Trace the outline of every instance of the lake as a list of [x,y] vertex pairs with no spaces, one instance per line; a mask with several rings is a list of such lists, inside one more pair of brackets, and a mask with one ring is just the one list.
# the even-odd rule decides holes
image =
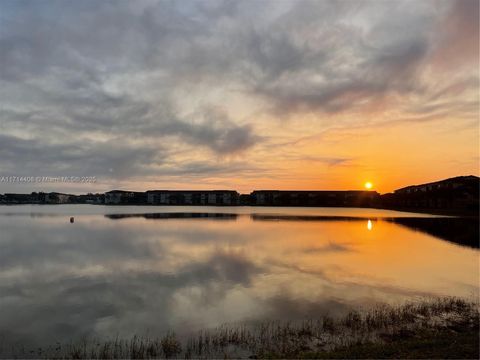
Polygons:
[[135,334],[162,335],[169,329],[181,334],[226,323],[248,323],[266,319],[295,320],[314,318],[322,314],[343,314],[353,307],[367,307],[377,303],[400,303],[410,299],[442,295],[452,295],[471,299],[479,296],[478,219],[464,219],[373,209],[331,208],[193,207],[67,205],[0,206],[0,342],[5,350],[9,345],[30,347],[94,337],[100,338],[125,337]]

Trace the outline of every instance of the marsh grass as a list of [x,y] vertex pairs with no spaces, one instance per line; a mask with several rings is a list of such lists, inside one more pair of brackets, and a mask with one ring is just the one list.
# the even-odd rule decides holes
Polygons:
[[[281,321],[269,321],[250,326],[244,325],[223,325],[213,329],[203,330],[189,336],[180,338],[174,333],[170,332],[159,338],[140,337],[136,336],[127,340],[117,338],[105,341],[83,341],[64,345],[60,344],[43,349],[27,352],[23,350],[13,355],[17,357],[39,357],[77,359],[172,358],[249,358],[354,357],[363,351],[378,351],[364,357],[374,357],[379,354],[383,357],[388,357],[388,353],[377,352],[381,349],[390,349],[392,354],[408,357],[408,346],[421,349],[422,345],[443,337],[450,338],[458,337],[459,341],[471,341],[478,337],[479,319],[479,308],[477,304],[456,298],[440,298],[406,303],[400,306],[380,305],[364,311],[354,310],[342,317],[335,318],[327,314],[317,319],[293,322]],[[407,348],[396,349],[401,353],[394,351],[398,343]],[[469,349],[476,349],[470,344],[464,344]],[[423,357],[417,350],[416,357]],[[425,338],[424,334],[430,334],[430,338]]]

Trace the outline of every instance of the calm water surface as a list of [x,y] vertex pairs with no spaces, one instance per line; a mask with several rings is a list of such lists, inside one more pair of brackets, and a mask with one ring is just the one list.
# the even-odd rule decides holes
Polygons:
[[[49,206],[0,206],[0,344],[19,344],[37,346],[95,336],[100,338],[138,334],[161,335],[169,328],[184,333],[232,322],[248,322],[266,319],[300,319],[311,318],[327,312],[331,314],[343,313],[353,306],[367,306],[379,302],[395,303],[422,296],[451,295],[474,298],[479,296],[478,221],[372,209],[328,208],[172,207],[68,205]],[[75,216],[75,223],[69,223],[69,216]]]

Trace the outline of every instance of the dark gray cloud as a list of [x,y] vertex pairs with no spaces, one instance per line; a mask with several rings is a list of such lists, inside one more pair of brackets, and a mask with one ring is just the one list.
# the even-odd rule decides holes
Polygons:
[[4,135],[0,135],[0,155],[2,159],[0,167],[3,174],[23,176],[61,176],[67,174],[71,176],[114,176],[118,178],[123,178],[134,175],[147,174],[152,165],[161,163],[161,149],[152,146],[129,144],[128,139],[117,138],[109,141],[99,142],[73,140],[69,143],[51,143],[37,139],[23,139],[16,137]]

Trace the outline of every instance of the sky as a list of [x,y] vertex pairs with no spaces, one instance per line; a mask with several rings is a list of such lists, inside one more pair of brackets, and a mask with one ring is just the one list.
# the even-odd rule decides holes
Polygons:
[[[479,175],[479,2],[475,0],[395,1],[251,1],[137,1],[0,0],[0,177],[75,177],[75,182],[36,182],[0,181],[0,192],[57,191],[75,193],[125,189],[142,191],[152,189],[234,189],[244,193],[259,189],[361,189],[366,181],[372,182],[376,191],[384,193],[403,186],[461,175]],[[94,178],[94,183],[81,182],[83,177]]]

